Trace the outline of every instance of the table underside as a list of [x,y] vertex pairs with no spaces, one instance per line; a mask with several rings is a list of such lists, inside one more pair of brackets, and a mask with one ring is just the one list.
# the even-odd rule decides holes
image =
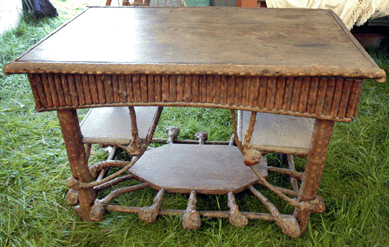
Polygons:
[[68,74],[28,74],[35,101],[37,110],[42,111],[109,106],[126,106],[147,105],[170,106],[204,107],[247,110],[307,117],[336,121],[349,122],[356,116],[358,104],[362,89],[363,79],[329,77],[270,77],[248,76],[200,75],[177,75],[117,74],[106,75]]

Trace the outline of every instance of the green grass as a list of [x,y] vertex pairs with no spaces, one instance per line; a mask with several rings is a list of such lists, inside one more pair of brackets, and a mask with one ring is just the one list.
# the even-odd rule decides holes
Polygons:
[[[67,192],[66,179],[70,174],[66,153],[55,112],[36,113],[29,84],[25,75],[6,76],[0,71],[0,246],[389,246],[389,84],[366,79],[357,117],[351,124],[336,123],[319,192],[326,202],[325,213],[312,215],[306,234],[302,238],[292,239],[284,235],[274,222],[252,221],[245,228],[236,228],[225,219],[202,219],[201,229],[195,231],[182,229],[180,217],[159,217],[154,224],[146,225],[134,214],[106,213],[104,220],[98,223],[82,222],[73,210],[64,200]],[[178,125],[181,129],[180,138],[191,138],[199,130],[208,131],[210,140],[228,140],[232,132],[230,112],[225,110],[178,108],[165,108],[157,133],[157,137],[167,137],[163,130],[170,125]],[[83,8],[86,4],[76,4],[70,9],[66,1],[52,0],[59,9],[60,17],[56,19],[24,19],[17,29],[6,33],[0,37],[0,67],[2,67]],[[114,199],[116,203],[138,206],[150,205],[156,192],[150,189]],[[227,210],[226,196],[209,196],[199,195],[198,206],[200,210]],[[264,207],[248,193],[242,193],[236,196],[242,210],[264,211]],[[164,201],[163,208],[185,209],[188,196],[169,194]],[[389,73],[389,63],[386,51],[376,50],[370,52],[381,67]],[[265,190],[261,190],[273,202],[279,206],[282,212],[290,213],[293,209]],[[99,160],[106,156],[105,150],[97,149],[93,160]],[[278,163],[278,157],[270,154],[269,163]],[[284,175],[272,179],[282,183],[286,181]],[[297,166],[302,168],[304,159],[296,159]]]

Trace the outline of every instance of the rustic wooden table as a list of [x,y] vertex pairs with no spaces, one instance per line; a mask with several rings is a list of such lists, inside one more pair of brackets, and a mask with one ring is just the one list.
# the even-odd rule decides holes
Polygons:
[[[70,188],[77,190],[80,203],[76,208],[82,219],[87,221],[97,219],[91,216],[95,208],[115,210],[113,206],[99,204],[94,188],[104,182],[94,182],[89,169],[76,109],[109,106],[181,106],[231,109],[235,120],[235,110],[245,110],[254,112],[250,125],[255,123],[255,112],[289,115],[316,119],[310,147],[307,151],[307,163],[304,173],[282,171],[287,174],[301,180],[300,191],[280,190],[268,183],[262,174],[253,169],[258,181],[295,207],[294,216],[283,216],[266,201],[263,196],[250,185],[250,189],[270,210],[271,214],[245,213],[240,218],[275,220],[286,234],[296,237],[305,231],[310,214],[324,210],[323,201],[317,194],[319,184],[333,127],[335,121],[350,122],[356,115],[364,78],[373,78],[379,81],[385,81],[385,72],[378,67],[333,12],[325,10],[214,8],[137,8],[91,7],[49,35],[4,68],[5,74],[26,73],[30,81],[37,111],[57,111],[73,177],[67,181]],[[236,143],[244,159],[244,163],[249,166],[259,163],[258,151],[250,143],[251,127],[244,145],[236,138]],[[218,217],[234,217],[238,215],[231,189],[226,188],[232,208],[230,213],[222,212]],[[191,192],[189,209],[195,212],[195,193]],[[157,210],[156,214],[186,214],[180,211]],[[126,162],[123,169],[127,170],[135,162]],[[283,150],[268,148],[265,152],[280,152]],[[141,209],[131,208],[126,211],[141,213]],[[212,212],[201,212],[203,216],[212,216]],[[172,192],[181,191],[173,186]],[[292,195],[296,200],[284,195]]]

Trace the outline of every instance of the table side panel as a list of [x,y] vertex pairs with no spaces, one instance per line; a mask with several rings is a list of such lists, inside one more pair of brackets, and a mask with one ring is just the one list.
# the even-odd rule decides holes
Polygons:
[[34,74],[29,76],[37,111],[44,111],[109,106],[142,105],[177,106],[204,107],[248,110],[317,118],[338,121],[349,122],[355,117],[363,83],[363,79],[337,78],[299,77],[249,77],[202,75],[170,75],[166,76],[137,74],[131,75],[92,75],[84,76],[69,74],[62,74],[61,79],[54,83],[52,79],[59,76],[54,74]]

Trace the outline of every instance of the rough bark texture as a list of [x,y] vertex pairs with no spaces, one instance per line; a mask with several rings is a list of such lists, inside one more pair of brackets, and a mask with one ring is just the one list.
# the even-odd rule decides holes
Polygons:
[[[81,132],[79,126],[78,118],[76,110],[58,110],[57,112],[66,148],[70,166],[74,178],[81,182],[88,183],[92,181],[92,178],[87,165],[87,161],[84,146],[82,143],[82,137]],[[81,189],[77,191],[79,197],[80,205],[81,206],[76,209],[81,218],[85,221],[90,221],[89,214],[93,203],[96,197],[95,191],[91,187],[86,189]]]

